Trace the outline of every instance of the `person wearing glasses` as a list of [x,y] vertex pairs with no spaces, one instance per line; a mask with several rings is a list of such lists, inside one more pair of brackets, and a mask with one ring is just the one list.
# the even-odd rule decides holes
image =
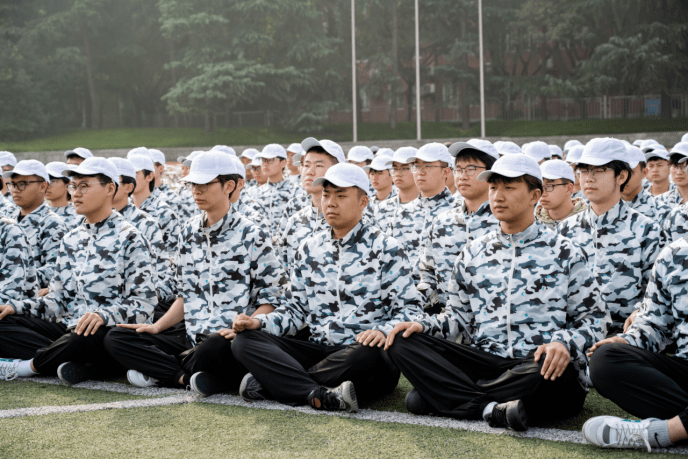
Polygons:
[[[372,162],[375,156],[373,151],[368,147],[359,145],[353,147],[348,151],[347,158],[347,163],[353,164],[363,169],[365,166],[369,166]],[[369,180],[369,193],[368,191],[369,198],[375,196],[376,192]]]
[[411,204],[419,196],[419,191],[414,180],[414,177],[411,171],[411,167],[407,162],[408,159],[416,155],[417,149],[413,147],[402,147],[395,151],[391,159],[385,163],[391,166],[390,172],[392,177],[393,184],[398,191],[398,195],[385,200],[376,207],[373,219],[376,223],[378,227],[386,231],[390,226],[391,221],[400,208]]
[[601,299],[607,306],[613,320],[607,331],[608,335],[615,335],[623,330],[625,322],[640,305],[649,280],[650,274],[661,245],[661,236],[659,224],[630,208],[629,204],[622,199],[622,194],[629,180],[631,173],[626,145],[622,141],[611,138],[597,138],[588,142],[577,164],[576,172],[579,177],[583,192],[590,204],[587,210],[565,220],[558,227],[559,233],[570,240],[587,254],[589,267],[597,280],[601,293]]
[[104,158],[91,157],[72,170],[67,170],[63,173],[73,179],[69,189],[77,213],[85,218],[83,222],[61,239],[55,273],[50,283],[50,293],[37,299],[28,298],[0,306],[0,355],[14,359],[5,362],[1,369],[5,377],[25,377],[37,374],[57,375],[66,383],[73,384],[111,374],[121,368],[108,356],[103,347],[103,338],[115,325],[143,323],[149,320],[157,302],[155,288],[156,272],[147,241],[140,232],[111,207],[118,188],[119,175],[114,164]]
[[670,172],[670,176],[676,187],[674,190],[667,191],[658,197],[658,202],[664,204],[672,209],[682,204],[687,202],[687,197],[689,190],[687,176],[687,160],[689,143],[685,142],[680,142],[673,147],[668,154],[669,158]]
[[375,192],[370,198],[370,204],[375,210],[384,200],[394,198],[398,194],[397,190],[393,185],[392,176],[390,172],[392,167],[389,163],[393,157],[385,155],[377,155],[370,163],[362,168],[366,171],[369,177],[371,185]]
[[24,232],[28,239],[31,247],[31,262],[37,272],[39,289],[44,289],[48,287],[51,279],[55,274],[55,268],[60,243],[68,229],[63,219],[52,211],[45,201],[45,197],[50,177],[44,165],[36,160],[24,160],[18,162],[12,171],[4,172],[2,176],[11,190],[14,203],[17,207],[10,217],[17,222]]
[[247,184],[245,188],[245,192],[248,196],[252,196],[255,191],[256,185],[257,187],[257,182],[254,176],[252,162],[255,157],[259,152],[259,151],[253,148],[248,148],[243,151],[239,158],[245,166],[246,172],[246,178]]
[[535,211],[536,218],[548,228],[556,231],[560,222],[585,210],[588,205],[584,199],[572,197],[575,178],[575,174],[570,165],[562,160],[553,159],[543,162],[540,166],[542,174],[544,191]]
[[265,231],[267,231],[267,222],[263,211],[263,207],[244,194],[246,170],[240,159],[235,156],[229,155],[230,159],[234,164],[236,171],[236,185],[235,189],[230,195],[230,201],[237,211],[259,226]]
[[648,171],[646,167],[646,157],[639,147],[631,145],[627,145],[628,151],[628,161],[632,172],[628,183],[625,187],[622,197],[624,201],[629,202],[631,208],[653,220],[661,224],[665,219],[671,209],[664,204],[657,202],[656,198],[649,191],[643,187],[643,181],[644,177]]
[[262,174],[267,178],[266,183],[259,186],[254,196],[254,200],[262,205],[266,215],[267,227],[272,237],[277,238],[279,231],[279,223],[288,201],[293,197],[294,187],[290,181],[284,179],[283,170],[285,167],[287,155],[285,149],[281,146],[277,144],[270,144],[265,146],[261,152],[254,158],[259,160]]
[[419,196],[408,206],[402,207],[394,216],[389,227],[386,231],[388,235],[398,240],[405,248],[414,271],[414,279],[418,282],[418,262],[423,248],[422,241],[427,240],[428,231],[434,218],[443,212],[452,209],[454,202],[452,195],[445,185],[446,177],[452,174],[453,159],[445,145],[438,143],[430,143],[421,147],[414,156],[408,158],[406,163],[410,165],[416,186],[419,190]]
[[430,313],[437,313],[444,309],[449,299],[449,285],[455,260],[467,244],[495,229],[498,223],[490,208],[488,197],[488,183],[477,179],[482,171],[490,170],[500,155],[492,144],[480,142],[473,139],[468,142],[456,142],[449,147],[448,151],[455,160],[454,176],[457,187],[462,199],[462,204],[438,215],[432,222],[419,263],[420,280],[416,288],[423,294],[425,310]]
[[657,200],[661,195],[676,188],[676,186],[670,179],[670,172],[668,152],[664,146],[660,145],[652,145],[642,149],[646,157],[648,171],[644,184],[644,188],[650,192]]
[[414,321],[396,325],[387,337],[385,347],[393,361],[415,388],[406,395],[405,406],[414,414],[433,413],[454,418],[484,420],[492,426],[524,431],[532,421],[547,421],[574,416],[581,411],[587,392],[584,383],[587,361],[584,352],[603,337],[609,314],[604,303],[598,301],[599,293],[583,252],[566,239],[535,220],[534,209],[541,196],[542,177],[538,162],[524,155],[504,155],[494,163],[491,169],[482,171],[477,179],[488,183],[490,206],[500,225],[495,230],[467,244],[455,261],[449,289],[449,301],[443,313],[434,315],[425,314]]
[[[16,166],[17,162],[15,155],[8,151],[2,151],[0,154],[0,165],[1,173],[7,172],[12,170]],[[5,182],[0,179],[0,197],[4,197],[9,203],[13,203],[10,190],[7,187]]]
[[130,161],[136,170],[136,185],[131,198],[132,202],[136,207],[145,212],[155,219],[162,231],[163,243],[163,249],[161,256],[167,259],[173,259],[176,254],[181,222],[177,219],[173,210],[163,199],[155,199],[153,195],[155,177],[154,172],[155,167],[153,162],[148,156],[135,154],[135,155],[128,156],[127,160]]
[[[0,217],[9,217],[15,214],[17,207],[13,203],[13,202],[5,198],[4,196],[0,195]],[[0,175],[0,187],[5,187],[4,181]]]
[[73,205],[71,205],[71,197],[67,189],[68,185],[71,183],[70,179],[62,174],[64,170],[70,170],[75,167],[62,162],[51,162],[46,165],[46,169],[48,173],[50,180],[46,193],[46,198],[50,203],[51,210],[63,219],[68,230],[70,230],[80,223],[83,217],[78,215]]
[[226,390],[235,390],[247,370],[233,358],[231,349],[234,336],[233,321],[239,313],[254,314],[271,312],[277,305],[287,280],[266,233],[259,227],[235,210],[230,201],[230,195],[234,190],[239,176],[237,167],[228,155],[219,151],[207,151],[196,157],[186,178],[201,213],[187,221],[181,231],[175,278],[177,298],[168,311],[153,324],[139,325],[123,325],[111,331],[106,338],[105,346],[111,356],[128,369],[127,378],[131,384],[141,387],[160,385],[190,388],[203,397]]

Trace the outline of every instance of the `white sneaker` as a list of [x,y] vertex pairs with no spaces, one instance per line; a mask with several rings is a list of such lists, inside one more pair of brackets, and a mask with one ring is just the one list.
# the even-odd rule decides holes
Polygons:
[[158,380],[147,376],[135,370],[128,370],[127,375],[128,380],[132,385],[144,388],[149,387],[155,386],[158,382]]
[[15,379],[19,376],[16,371],[18,366],[21,361],[20,359],[0,359],[0,379],[4,379],[6,381],[10,381]]
[[587,441],[602,448],[646,448],[648,452],[651,452],[651,448],[648,438],[648,430],[651,420],[634,421],[612,416],[599,416],[587,420],[582,429],[582,434]]

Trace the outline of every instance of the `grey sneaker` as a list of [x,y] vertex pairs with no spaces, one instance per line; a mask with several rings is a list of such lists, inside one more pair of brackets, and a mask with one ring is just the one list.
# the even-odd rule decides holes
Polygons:
[[509,428],[515,431],[526,431],[528,428],[528,417],[523,402],[520,400],[515,400],[504,403],[496,404],[493,408],[492,413],[485,419],[491,427],[504,427]]
[[19,359],[0,359],[0,378],[6,381],[10,381],[16,379],[18,375],[16,371],[20,361]]
[[613,416],[597,416],[586,421],[582,429],[582,433],[584,437],[588,442],[603,448],[644,448],[651,453],[651,447],[648,438],[648,428],[652,419],[637,421],[629,420]]
[[359,408],[354,386],[351,381],[346,381],[335,388],[329,388],[322,386],[312,391],[307,398],[309,405],[318,410],[327,410],[331,411],[340,410],[356,413]]
[[242,380],[240,385],[239,392],[240,396],[247,402],[262,401],[266,399],[261,392],[263,389],[262,385],[257,380],[251,373],[247,373]]
[[86,365],[73,362],[65,362],[58,367],[57,372],[58,377],[64,382],[68,384],[73,385],[93,378],[94,374],[93,368]]
[[206,397],[222,391],[224,387],[220,378],[208,372],[203,371],[194,373],[190,379],[190,385],[192,390],[201,396]]

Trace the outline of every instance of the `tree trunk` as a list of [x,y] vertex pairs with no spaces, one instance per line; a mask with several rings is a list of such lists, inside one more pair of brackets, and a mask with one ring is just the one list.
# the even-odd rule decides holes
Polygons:
[[390,116],[389,120],[391,129],[395,130],[397,126],[396,118],[397,114],[397,92],[398,70],[398,38],[397,15],[397,0],[391,0],[392,14],[392,69],[393,79],[390,88],[390,96],[391,100],[390,109]]
[[91,105],[90,116],[91,120],[90,127],[97,130],[100,126],[99,120],[100,116],[99,100],[96,92],[93,74],[93,62],[88,31],[87,27],[85,25],[82,32],[84,44],[84,52],[86,59],[86,72],[89,95]]

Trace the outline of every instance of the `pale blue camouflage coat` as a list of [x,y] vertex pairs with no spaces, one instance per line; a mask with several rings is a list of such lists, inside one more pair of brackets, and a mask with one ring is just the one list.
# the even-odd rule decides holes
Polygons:
[[279,223],[288,202],[293,197],[294,189],[293,184],[287,180],[283,180],[277,183],[267,183],[258,187],[254,196],[250,196],[253,200],[262,205],[266,218],[266,225],[270,233],[273,238],[279,234]]
[[30,261],[30,255],[31,249],[27,238],[19,226],[12,220],[7,217],[0,217],[0,304],[9,304],[16,309],[16,305],[25,299],[36,300],[38,291],[36,272]]
[[671,211],[663,222],[663,236],[667,244],[670,244],[688,235],[688,214],[687,216],[688,209],[687,202],[681,205],[676,207]]

